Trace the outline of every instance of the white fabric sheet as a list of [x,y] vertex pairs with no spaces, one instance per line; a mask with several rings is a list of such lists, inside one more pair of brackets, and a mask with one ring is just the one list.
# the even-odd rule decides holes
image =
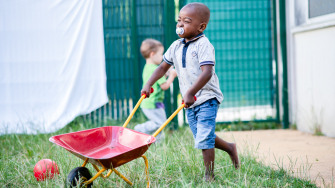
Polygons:
[[94,0],[0,0],[0,134],[19,133],[35,134],[53,132],[63,127],[79,115],[86,114],[104,105],[107,101],[105,63],[102,15],[102,2]]

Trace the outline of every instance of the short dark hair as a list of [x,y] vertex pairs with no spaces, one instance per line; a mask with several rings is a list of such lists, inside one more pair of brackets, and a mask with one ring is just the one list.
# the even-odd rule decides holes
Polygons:
[[210,17],[210,11],[209,9],[206,5],[202,3],[194,2],[195,3],[190,3],[186,4],[183,8],[185,7],[189,8],[196,9],[199,17],[201,20],[207,24],[208,24]]

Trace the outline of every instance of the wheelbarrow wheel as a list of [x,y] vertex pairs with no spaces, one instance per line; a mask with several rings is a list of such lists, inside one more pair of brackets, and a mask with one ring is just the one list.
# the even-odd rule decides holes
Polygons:
[[[88,180],[92,178],[92,176],[89,171],[86,167],[78,167],[71,170],[71,171],[67,177],[66,183],[66,187],[77,187],[77,183],[81,183],[82,186],[83,184],[83,182]],[[92,187],[93,183],[92,181],[91,183],[87,185],[87,188],[88,188]]]

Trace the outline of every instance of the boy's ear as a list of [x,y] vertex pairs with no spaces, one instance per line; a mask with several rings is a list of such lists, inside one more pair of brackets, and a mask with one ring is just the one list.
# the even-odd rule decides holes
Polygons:
[[202,32],[206,29],[207,25],[206,23],[201,23],[200,26],[199,31]]
[[151,56],[155,55],[155,52],[151,51],[153,52],[150,52],[149,57],[153,57]]

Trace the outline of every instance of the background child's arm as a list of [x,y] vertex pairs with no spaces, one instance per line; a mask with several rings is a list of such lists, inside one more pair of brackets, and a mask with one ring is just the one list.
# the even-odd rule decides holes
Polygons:
[[194,98],[195,94],[203,87],[205,86],[207,82],[211,79],[212,75],[212,70],[213,66],[211,65],[205,65],[201,66],[202,73],[200,75],[197,80],[186,93],[184,97],[183,96],[184,103],[186,108],[190,107],[195,101]]
[[167,64],[166,62],[162,62],[156,69],[149,79],[148,81],[142,89],[141,91],[141,95],[145,94],[148,98],[150,95],[150,90],[153,84],[159,79],[163,76],[165,75],[165,74],[171,66],[172,65]]
[[160,85],[161,89],[163,90],[167,90],[170,86],[173,81],[177,75],[176,71],[173,69],[169,71],[170,73],[168,77],[167,81]]

